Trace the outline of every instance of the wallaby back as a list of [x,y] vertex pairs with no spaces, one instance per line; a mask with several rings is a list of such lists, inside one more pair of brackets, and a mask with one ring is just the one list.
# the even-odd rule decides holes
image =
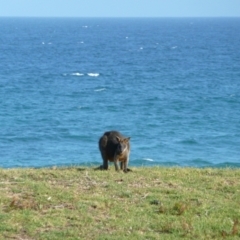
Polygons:
[[127,166],[129,161],[130,147],[130,141],[129,143],[130,138],[127,138],[123,136],[120,132],[116,131],[108,131],[103,134],[103,135],[99,140],[99,149],[101,153],[103,161],[103,165],[102,168],[104,169],[108,169],[108,161],[113,162],[114,162],[116,171],[117,170],[119,170],[118,166],[118,162],[122,163],[121,164],[121,169],[126,172],[127,170]]

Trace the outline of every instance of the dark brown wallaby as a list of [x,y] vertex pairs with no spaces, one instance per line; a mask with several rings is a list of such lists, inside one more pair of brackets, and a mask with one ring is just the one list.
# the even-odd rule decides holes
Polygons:
[[99,167],[102,169],[108,169],[108,161],[113,162],[114,162],[115,168],[116,171],[120,171],[119,170],[118,162],[120,162],[120,167],[124,172],[131,171],[127,168],[128,166],[130,150],[130,137],[127,138],[123,136],[120,132],[116,131],[108,131],[103,134],[103,135],[99,140],[99,150],[100,150],[103,161],[103,165]]

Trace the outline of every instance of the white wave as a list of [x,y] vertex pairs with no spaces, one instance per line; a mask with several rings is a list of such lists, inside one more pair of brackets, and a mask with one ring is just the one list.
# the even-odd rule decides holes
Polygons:
[[81,73],[75,72],[77,73],[73,73],[70,75],[75,76],[83,76],[85,74]]
[[93,90],[97,92],[98,92],[106,90],[106,88],[102,88],[98,89]]
[[149,158],[143,158],[143,160],[150,161],[155,161],[153,159]]
[[88,73],[88,76],[95,77],[97,77],[101,74],[97,73]]

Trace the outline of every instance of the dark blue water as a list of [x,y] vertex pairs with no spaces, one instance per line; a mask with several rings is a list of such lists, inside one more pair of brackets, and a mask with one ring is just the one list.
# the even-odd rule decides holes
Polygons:
[[131,148],[130,165],[172,165],[201,167],[206,166],[240,166],[240,18],[205,18],[128,19],[88,19],[0,18],[0,167],[37,167],[57,165],[94,165],[102,162],[98,149],[98,140],[104,131],[115,129],[131,137]]

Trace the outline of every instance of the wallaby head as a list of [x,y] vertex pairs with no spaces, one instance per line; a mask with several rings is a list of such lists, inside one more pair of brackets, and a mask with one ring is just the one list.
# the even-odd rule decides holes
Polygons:
[[121,138],[117,136],[116,137],[116,138],[118,142],[117,149],[116,148],[116,153],[117,155],[121,155],[126,151],[127,151],[129,147],[128,148],[129,144],[128,145],[130,138],[131,137],[125,138]]

